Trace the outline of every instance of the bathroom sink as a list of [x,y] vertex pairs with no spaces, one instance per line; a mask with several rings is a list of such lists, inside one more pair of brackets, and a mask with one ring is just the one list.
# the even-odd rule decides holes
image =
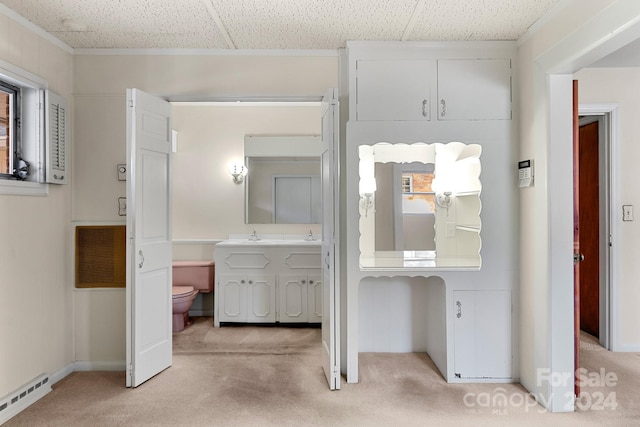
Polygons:
[[218,245],[243,246],[317,246],[322,243],[318,240],[290,239],[262,239],[258,240],[242,239],[230,239],[219,243]]

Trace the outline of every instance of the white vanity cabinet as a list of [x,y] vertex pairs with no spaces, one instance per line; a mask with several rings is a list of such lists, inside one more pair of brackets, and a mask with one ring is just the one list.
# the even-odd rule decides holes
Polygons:
[[401,59],[389,60],[356,60],[355,95],[355,120],[362,121],[499,120],[511,120],[511,90],[511,59],[497,59],[447,59],[429,60],[425,59],[405,60]]
[[453,291],[454,331],[454,374],[456,379],[480,379],[484,378],[505,379],[512,377],[511,315],[512,311],[511,292],[507,290],[489,291],[457,290]]
[[282,323],[320,323],[322,319],[322,284],[320,274],[311,274],[307,275],[293,274],[282,274],[278,276],[278,312],[279,316],[278,321]]
[[321,323],[322,307],[322,286],[320,266],[320,241],[304,241],[268,240],[253,242],[246,240],[227,240],[216,245],[214,256],[216,263],[216,283],[214,301],[214,326],[227,322],[242,323]]
[[219,292],[218,319],[222,322],[246,322],[250,323],[275,322],[276,317],[275,300],[276,292],[275,279],[274,275],[259,275],[255,274],[241,275],[226,275],[221,275],[217,284],[220,288]]

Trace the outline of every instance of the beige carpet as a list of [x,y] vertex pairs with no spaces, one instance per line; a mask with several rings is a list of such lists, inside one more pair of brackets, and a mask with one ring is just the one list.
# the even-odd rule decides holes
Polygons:
[[[640,426],[640,358],[638,354],[607,352],[591,337],[585,334],[582,346],[582,365],[591,373],[603,369],[618,376],[617,385],[606,387],[588,386],[582,388],[592,402],[583,401],[579,412],[563,414],[547,413],[532,401],[524,389],[516,384],[447,384],[426,354],[360,354],[360,384],[343,384],[342,391],[328,391],[320,365],[320,329],[267,327],[228,327],[213,329],[210,318],[199,318],[192,327],[174,336],[174,353],[173,366],[136,389],[125,389],[125,377],[123,372],[76,372],[54,385],[54,391],[7,422],[6,426],[372,426],[542,426]],[[503,392],[511,403],[507,407],[484,403]]]

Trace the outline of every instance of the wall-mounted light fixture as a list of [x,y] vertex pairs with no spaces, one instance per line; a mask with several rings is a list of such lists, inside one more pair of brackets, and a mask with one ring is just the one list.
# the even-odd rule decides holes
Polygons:
[[241,184],[243,182],[248,170],[246,166],[242,164],[232,164],[229,168],[229,172],[232,176],[233,178],[233,182],[237,184]]
[[361,178],[359,189],[360,197],[360,205],[365,211],[365,218],[367,215],[369,209],[373,208],[374,204],[374,195],[377,188],[375,178],[373,177],[368,177],[366,178]]
[[435,199],[438,206],[442,208],[448,208],[451,204],[452,199],[451,198],[452,192],[450,191],[445,191],[444,193],[440,193],[436,195],[436,199]]

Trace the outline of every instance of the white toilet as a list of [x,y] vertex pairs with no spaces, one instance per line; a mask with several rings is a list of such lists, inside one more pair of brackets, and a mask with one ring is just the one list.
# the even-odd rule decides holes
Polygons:
[[198,293],[209,293],[213,291],[214,287],[214,261],[173,261],[172,268],[172,284],[173,324],[172,328],[173,332],[180,332],[190,325],[188,313],[191,306]]

